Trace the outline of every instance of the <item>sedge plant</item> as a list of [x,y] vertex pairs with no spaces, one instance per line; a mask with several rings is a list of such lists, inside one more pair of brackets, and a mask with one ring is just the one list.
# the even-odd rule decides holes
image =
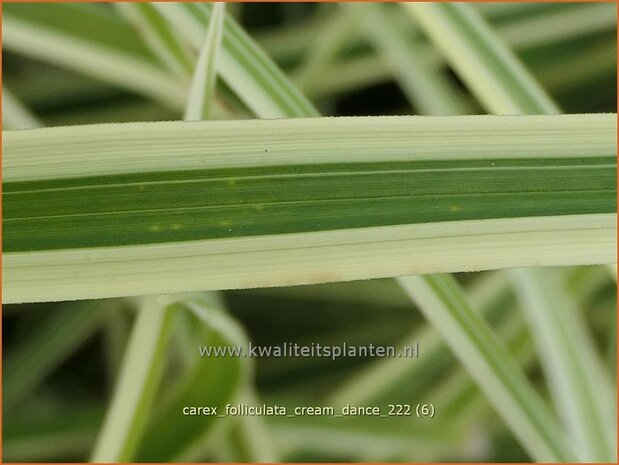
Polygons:
[[[615,374],[616,354],[616,108],[606,99],[616,80],[615,6],[611,4],[416,4],[268,5],[161,2],[116,4],[5,4],[3,19],[3,232],[3,321],[11,333],[5,338],[3,459],[7,461],[398,461],[616,461]],[[201,358],[197,347],[289,342],[420,345],[419,360]],[[432,404],[436,418],[228,417],[184,417],[178,413],[187,405],[223,406],[237,403],[294,406]]]

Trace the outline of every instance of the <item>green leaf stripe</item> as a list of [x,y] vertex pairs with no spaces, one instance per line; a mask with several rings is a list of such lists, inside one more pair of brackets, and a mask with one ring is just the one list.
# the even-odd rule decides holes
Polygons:
[[5,192],[4,251],[16,251],[123,245],[288,233],[441,221],[613,212],[615,205],[615,169],[610,158],[600,157],[593,159],[499,160],[489,161],[361,163],[349,165],[286,166],[208,170],[103,177],[98,179],[82,178],[47,182],[55,187],[38,188],[35,182],[9,183]]

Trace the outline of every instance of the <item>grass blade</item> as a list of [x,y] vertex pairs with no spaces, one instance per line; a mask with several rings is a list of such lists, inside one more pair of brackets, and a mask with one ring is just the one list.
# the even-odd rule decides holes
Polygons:
[[225,3],[216,3],[213,8],[213,12],[210,19],[207,37],[200,53],[195,69],[189,93],[187,106],[184,117],[184,121],[201,120],[208,119],[209,110],[211,109],[214,97],[217,77],[217,62],[223,29],[223,24],[225,12]]
[[[542,270],[520,270],[517,275],[518,287],[528,310],[528,317],[549,380],[554,401],[583,460],[592,461],[612,461],[614,446],[611,438],[616,435],[612,428],[613,420],[603,414],[611,399],[609,382],[604,377],[600,362],[596,358],[594,347],[583,328],[584,324],[578,321],[577,313],[561,286]],[[455,40],[468,42],[468,54],[448,56],[450,60],[473,91],[477,83],[474,70],[482,71],[486,76],[487,88],[478,90],[478,97],[485,98],[488,109],[496,113],[506,112],[533,113],[558,113],[559,109],[532,78],[517,72],[518,68],[524,70],[516,58],[499,40],[489,27],[484,28],[481,20],[465,5],[432,5],[438,8],[412,7],[435,41],[442,40],[444,49],[454,45]],[[451,38],[440,38],[440,33],[446,25],[456,31]],[[502,100],[494,98],[492,89],[503,94]],[[575,352],[574,347],[575,340],[580,347]],[[574,358],[566,359],[566,354],[574,354]]]
[[[4,134],[4,297],[7,301],[81,298],[190,290],[258,287],[393,276],[416,272],[478,270],[514,266],[606,263],[613,260],[615,241],[615,115],[611,115],[505,117],[402,117],[172,123],[105,125],[8,132]],[[491,245],[497,247],[495,255],[478,253]],[[224,259],[228,273],[219,273]],[[65,280],[67,273],[78,279]]]
[[[612,3],[596,2],[592,3],[554,4],[549,8],[547,3],[535,3],[531,6],[537,7],[528,14],[513,14],[504,6],[509,5],[518,5],[518,3],[498,4],[502,11],[498,12],[490,11],[493,2],[471,5],[474,9],[478,10],[503,40],[513,49],[521,51],[535,47],[542,47],[606,32],[612,32],[616,26],[616,7]],[[258,41],[270,55],[278,61],[293,62],[304,53],[324,26],[325,18],[318,14],[303,22],[261,31],[256,35]],[[358,44],[363,33],[359,30],[349,34],[346,46],[351,47]],[[425,46],[434,59],[442,61],[442,57],[429,47]],[[418,32],[410,28],[408,37],[414,37]],[[575,18],[581,19],[576,23]]]
[[348,5],[349,12],[356,14],[363,31],[372,42],[391,69],[395,78],[411,103],[420,114],[435,115],[458,115],[467,113],[466,107],[462,103],[459,96],[438,69],[433,69],[426,53],[427,49],[421,42],[421,37],[410,38],[410,29],[398,14],[382,5],[370,3],[360,3]]
[[[137,461],[143,462],[164,461],[185,461],[194,459],[196,452],[203,450],[216,421],[222,421],[213,415],[182,416],[182,409],[187,406],[197,406],[206,405],[217,407],[220,413],[226,404],[236,401],[240,389],[246,385],[249,379],[248,359],[242,357],[226,356],[205,356],[186,374],[169,397],[162,402],[162,406],[150,424],[137,456]],[[215,347],[246,345],[246,337],[242,329],[226,314],[215,296],[211,294],[196,294],[188,296],[181,296],[176,301],[176,306],[179,310],[190,311],[196,318],[197,323],[202,326],[209,339],[200,341],[200,344]]]
[[[450,355],[449,350],[436,330],[432,326],[428,325],[419,330],[415,330],[401,346],[408,346],[417,342],[423,351],[423,356],[414,361],[404,358],[393,358],[377,360],[351,377],[338,389],[330,395],[327,401],[327,405],[376,405],[380,402],[393,404],[396,391],[401,391],[403,385],[418,384],[424,374],[438,369],[442,371],[449,366]],[[492,310],[496,309],[498,303],[504,303],[504,298],[509,295],[509,288],[507,278],[501,273],[495,273],[489,276],[480,278],[468,292],[474,309],[478,309],[485,316]]]
[[513,270],[512,275],[542,361],[556,407],[574,442],[577,451],[584,461],[614,462],[614,422],[610,407],[613,403],[613,390],[596,351],[594,343],[587,331],[574,298],[561,283],[558,277],[547,269]]
[[111,405],[108,410],[91,459],[94,462],[128,462],[132,460],[150,415],[163,367],[162,362],[171,327],[172,311],[165,297],[144,297],[125,355]]
[[402,284],[425,316],[443,336],[461,362],[476,380],[479,386],[522,444],[536,461],[574,461],[576,457],[562,431],[549,410],[537,393],[533,389],[509,354],[496,338],[481,317],[473,311],[456,281],[447,275],[433,275],[431,276],[412,276],[399,278]]
[[[286,77],[272,61],[232,18],[226,17],[224,24],[224,33],[220,61],[221,76],[241,99],[260,118],[319,116],[318,113],[309,101],[290,83]],[[207,33],[207,26],[212,13],[212,6],[207,4],[159,2],[154,5],[187,40],[197,50],[201,49]]]
[[[213,289],[331,281],[429,271],[481,269],[530,264],[607,263],[616,249],[616,172],[614,115],[563,119],[554,127],[545,126],[551,120],[517,118],[508,132],[492,118],[471,127],[468,119],[451,119],[441,130],[440,120],[361,118],[348,127],[339,118],[322,122],[263,121],[259,128],[244,120],[230,126],[207,123],[76,128],[77,141],[50,129],[53,149],[37,129],[25,136],[5,134],[15,154],[4,187],[11,199],[4,227],[12,234],[5,243],[6,292],[9,299],[59,299],[203,289],[205,281]],[[185,357],[197,343],[189,336],[169,358],[170,373],[190,371],[191,386],[171,381],[161,387],[181,388],[161,404],[162,421],[146,427],[149,439],[137,453],[159,461],[162,455],[184,461],[222,458],[222,448],[210,423],[197,420],[190,432],[179,421],[179,404],[204,402],[197,375],[199,367],[216,404],[235,397],[235,385],[243,386],[244,370],[234,363],[203,367]],[[230,82],[221,92],[235,117],[247,113],[239,100],[245,100],[255,114],[265,117],[310,116],[319,114],[276,67],[245,37],[240,48],[231,47]],[[318,453],[365,453],[361,460],[382,455],[389,460],[421,453],[423,457],[468,453],[461,421],[445,435],[448,425],[433,423],[432,444],[389,431],[370,445],[366,430],[347,443],[349,430],[334,435],[320,425]],[[157,67],[157,57],[165,63],[167,40],[190,47],[196,58],[215,16],[211,4],[189,4],[160,15],[165,6],[148,5],[144,23],[157,36],[139,61]],[[79,22],[73,31],[57,11],[51,28],[38,14],[14,15],[17,20],[43,27],[38,40],[75,39],[93,45],[85,51],[142,55],[140,42],[122,46],[112,32]],[[278,376],[301,389],[293,392],[298,401],[340,374],[323,364],[296,366],[299,377],[286,367],[267,362],[265,391]],[[365,39],[358,34],[351,50],[342,49],[325,37],[314,43],[309,82],[322,63],[372,53]],[[318,332],[319,337],[383,338],[399,322],[390,311],[384,327],[354,323],[343,331]],[[273,460],[258,449],[257,429],[237,428],[223,438],[255,461]],[[404,58],[405,34],[384,32],[375,42]],[[613,294],[606,288],[604,306],[590,318],[601,338]],[[475,413],[484,413],[484,401],[467,383],[463,395],[449,398],[458,405],[477,398]],[[554,49],[580,48],[559,27],[541,41],[567,41]],[[84,68],[110,81],[100,56]],[[308,437],[301,428],[290,452],[297,459]],[[118,24],[111,8],[90,4],[83,11],[100,12]],[[110,115],[132,118],[124,102],[108,109]],[[484,428],[500,456],[504,446],[486,423]],[[69,124],[90,115],[85,107],[64,118]],[[139,442],[141,422],[135,435],[117,439],[120,444]],[[67,404],[44,398],[43,404],[58,412]],[[25,69],[46,72],[47,66],[25,60]],[[295,14],[289,5],[280,7],[284,24]],[[130,96],[145,114],[156,106]],[[44,110],[49,121],[63,122],[56,109]],[[338,112],[340,97],[320,101]],[[407,435],[416,427],[410,422],[396,425]],[[24,53],[46,59],[31,43]],[[277,396],[293,393],[287,385],[274,388]],[[180,72],[174,79],[185,92],[188,84]],[[553,50],[547,62],[557,53],[566,64],[570,54]],[[194,321],[181,338],[204,326]],[[596,67],[588,79],[606,80]],[[578,108],[588,96],[574,91]],[[79,70],[83,60],[61,62]],[[545,51],[529,50],[534,63]],[[63,456],[47,442],[45,452]],[[217,329],[214,341],[229,342]],[[89,121],[105,118],[105,108]],[[80,104],[87,100],[83,94],[71,101]],[[451,133],[450,124],[467,126]],[[173,430],[170,440],[160,423]],[[609,109],[590,101],[588,108]],[[403,448],[395,454],[392,439]],[[35,108],[48,108],[37,98]],[[187,316],[187,305],[180,303],[183,316]],[[602,41],[613,46],[606,32]],[[442,58],[434,63],[444,71]],[[91,172],[78,164],[95,166]],[[68,72],[66,88],[73,86]]]
[[410,12],[464,80],[477,98],[481,102],[494,113],[509,114],[559,114],[559,110],[519,61],[515,60],[504,44],[492,31],[482,18],[467,5],[456,3],[404,3],[401,5]]
[[[208,111],[211,107],[215,89],[217,74],[217,58],[220,50],[225,14],[225,3],[216,3],[211,15],[207,37],[196,66],[185,114],[185,120],[208,120]],[[264,462],[275,462],[275,455],[270,445],[270,439],[266,433],[261,419],[253,417],[241,417],[227,434],[237,440],[235,450],[246,451],[247,456],[243,457],[245,461]],[[227,343],[241,344],[246,342],[246,338],[240,329],[236,327],[236,323],[223,317],[219,325],[219,329]],[[193,310],[199,312],[203,319],[209,322],[208,313],[203,312],[204,308],[208,311],[212,304],[203,302],[196,296],[198,308]],[[242,372],[246,371],[246,365],[229,361],[231,369]],[[212,378],[213,365],[216,376],[219,364],[212,362],[208,364],[208,373]],[[239,387],[233,385],[227,394],[232,399],[243,383],[239,382]],[[211,421],[204,421],[202,435],[207,435],[211,427]],[[238,398],[244,401],[251,399],[250,403],[254,403],[254,397],[246,392]],[[182,460],[189,460],[186,452],[181,452]],[[203,366],[197,373],[205,374]],[[218,302],[218,296],[209,297]],[[248,386],[244,386],[245,391],[251,391]],[[224,308],[221,303],[214,306]],[[185,396],[193,395],[186,392]],[[223,398],[219,405],[223,405]],[[189,390],[195,390],[192,386]]]
[[186,45],[178,39],[174,31],[168,27],[168,23],[150,3],[117,2],[112,5],[134,26],[137,33],[142,37],[143,41],[156,56],[176,75],[182,78],[189,74],[193,66],[193,59]]
[[520,21],[509,22],[500,28],[500,36],[513,47],[517,47],[522,49],[551,44],[566,40],[573,40],[585,36],[616,28],[617,7],[614,3],[596,2],[590,3],[579,3],[577,7],[526,18]]
[[[488,410],[492,409],[492,403],[488,401],[480,390],[475,378],[470,376],[467,371],[459,367],[434,391],[427,401],[443,407],[437,413],[435,419],[446,421],[457,418],[465,425],[480,421],[488,422],[490,415]],[[505,320],[496,333],[499,340],[503,342],[510,355],[524,373],[533,369],[536,363],[536,356],[528,329],[518,313],[512,312]],[[469,434],[475,435],[476,431],[468,431]],[[508,310],[515,310],[512,305]]]
[[36,59],[45,61],[121,87],[146,96],[174,109],[182,108],[185,100],[186,88],[158,67],[154,59],[131,28],[112,17],[88,10],[72,4],[41,4],[16,3],[5,6],[2,20],[3,30],[3,48]]

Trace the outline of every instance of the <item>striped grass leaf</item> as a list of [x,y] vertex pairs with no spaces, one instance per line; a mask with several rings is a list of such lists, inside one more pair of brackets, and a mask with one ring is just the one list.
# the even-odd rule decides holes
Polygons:
[[[247,364],[239,358],[221,357],[208,358],[201,363],[187,363],[185,378],[177,385],[174,393],[168,400],[168,406],[154,414],[158,416],[147,428],[146,423],[151,417],[149,407],[158,382],[157,377],[161,370],[161,356],[153,352],[153,358],[144,362],[147,371],[143,380],[138,380],[137,387],[129,384],[136,382],[128,376],[120,376],[116,395],[109,411],[94,454],[95,459],[102,455],[106,461],[111,458],[104,456],[119,448],[117,455],[110,457],[116,461],[133,459],[135,453],[151,461],[161,460],[162,454],[168,454],[169,459],[179,455],[186,460],[186,449],[195,448],[196,437],[201,440],[213,426],[215,417],[199,415],[178,423],[178,416],[183,407],[201,405],[207,401],[211,406],[222,407],[224,402],[233,399],[246,370],[241,369]],[[202,335],[209,333],[208,343],[212,346],[237,344],[245,341],[242,331],[222,313],[221,304],[215,295],[203,294],[171,298],[159,297],[161,308],[156,310],[169,313],[176,309],[180,328],[188,329],[180,335],[188,339],[183,342],[183,348],[188,349],[187,344],[196,342],[192,336],[190,328],[183,325],[190,317],[187,312],[195,314],[191,325],[199,328],[198,333]],[[188,119],[202,119],[211,106],[216,75],[216,59],[220,42],[224,10],[222,4],[218,4],[212,17],[210,31],[196,65],[185,114]],[[165,326],[161,325],[161,333],[154,339],[160,342],[155,346],[159,352],[166,345],[172,320],[167,314]],[[128,393],[141,391],[134,409],[128,408],[123,400]],[[128,345],[126,358],[130,360],[134,345]],[[132,342],[138,339],[139,319]],[[173,436],[170,443],[160,438]],[[123,410],[125,416],[120,412],[120,404],[125,404]],[[141,434],[144,429],[146,438],[142,441]],[[204,379],[211,380],[206,387]],[[140,315],[150,310],[145,308]],[[172,435],[168,432],[170,428],[174,431]],[[153,9],[152,14],[159,16]],[[129,362],[123,367],[128,368]]]
[[[441,386],[434,390],[428,401],[442,406],[441,411],[437,413],[437,418],[447,418],[451,419],[465,415],[484,411],[478,408],[483,402],[476,384],[465,371],[457,370]],[[528,329],[518,317],[518,313],[512,313],[510,308],[510,315],[497,334],[500,339],[506,341],[509,352],[520,364],[525,371],[537,365],[538,358]],[[604,281],[600,279],[601,269],[596,267],[581,267],[570,270],[565,283],[578,301],[579,305],[590,302],[599,290]]]
[[[614,74],[616,67],[616,46],[610,37],[606,40],[600,41],[581,50],[574,46],[569,46],[560,54],[549,56],[540,53],[536,59],[536,75],[543,84],[554,92],[561,91],[572,88],[576,85],[593,82],[601,76]],[[364,54],[335,62],[319,76],[309,89],[305,88],[301,85],[303,91],[316,98],[330,98],[346,92],[351,92],[375,85],[386,83],[393,79],[393,72],[384,66],[383,61],[379,55]],[[437,56],[433,49],[429,49],[427,55],[431,64],[438,65]]]
[[223,28],[223,24],[225,12],[225,3],[216,3],[213,9],[205,42],[200,53],[196,64],[188,97],[188,100],[184,116],[184,121],[191,121],[208,119],[208,115],[210,110],[213,106],[217,75],[217,59],[219,52]]
[[[399,17],[390,18],[382,6],[368,4],[365,25],[371,39],[391,64],[396,75],[411,76],[402,87],[408,99],[420,113],[453,115],[466,112],[464,105],[459,102],[451,86],[443,77],[440,69],[425,56],[421,39],[407,37],[408,28],[402,27],[398,35]],[[416,395],[418,391],[411,391],[410,386],[417,386],[418,390],[428,385],[423,383],[424,376],[449,369],[450,354],[433,327],[421,332],[415,332],[408,344],[416,341],[424,347],[423,361],[415,363],[401,359],[379,361],[368,369],[348,387],[336,394],[333,400],[342,402],[349,396],[358,404],[375,403],[378,399],[389,399],[390,404],[402,397],[404,403]],[[446,393],[437,405],[442,405],[438,417],[461,424],[466,424],[462,416],[479,409],[481,397],[474,385],[461,369],[456,369],[444,384],[441,392]],[[489,280],[491,285],[488,293],[487,285],[479,287],[483,302],[475,302],[474,309],[479,309],[481,314],[488,317],[491,312],[508,308],[502,296],[510,296],[503,274],[497,274],[499,280]],[[511,317],[505,325],[509,328],[514,327]],[[456,411],[448,406],[467,406]],[[403,385],[408,387],[405,394],[401,393]],[[410,69],[415,70],[415,76],[411,74]],[[471,294],[475,298],[480,292]]]
[[151,98],[173,109],[183,108],[186,91],[184,85],[163,70],[130,26],[111,15],[105,14],[93,8],[85,8],[81,5],[66,3],[13,3],[4,5],[2,22],[3,28],[3,49],[69,69]]
[[[610,427],[614,422],[603,414],[604,406],[610,399],[610,387],[602,374],[601,363],[596,361],[596,353],[573,308],[569,309],[571,299],[562,292],[561,286],[539,270],[520,270],[518,274],[519,288],[527,307],[529,320],[548,377],[555,402],[579,454],[584,461],[610,461],[614,459],[612,440],[616,433]],[[497,36],[465,5],[446,5],[414,8],[429,34],[446,48],[455,46],[456,40],[468,43],[468,54],[458,55],[452,54],[448,58],[472,90],[477,83],[477,72],[484,73],[488,87],[478,90],[478,98],[486,98],[485,103],[489,110],[498,113],[507,112],[532,113],[558,113],[559,108],[536,82],[526,74],[525,69],[507,47],[503,46]],[[581,348],[575,358],[566,359],[565,355],[573,352],[574,341],[580,341]],[[442,37],[441,32],[446,25],[454,33],[451,38]],[[561,311],[556,310],[557,301],[562,301]],[[519,68],[523,71],[519,76],[514,70]],[[495,97],[497,93],[502,95],[501,99]]]
[[[420,385],[425,373],[432,373],[438,370],[446,370],[449,366],[449,352],[438,332],[432,326],[426,326],[418,330],[414,330],[403,342],[401,347],[409,346],[417,342],[422,349],[424,355],[414,362],[406,358],[391,358],[375,361],[367,367],[351,376],[340,388],[331,393],[326,403],[330,405],[342,406],[346,404],[357,405],[375,405],[379,403],[394,403],[397,392],[402,390],[402,386],[408,386],[406,395],[412,398],[411,385]],[[479,309],[480,313],[486,315],[497,308],[498,304],[504,304],[505,297],[509,295],[508,278],[501,273],[494,273],[486,277],[482,277],[467,290],[474,309]]]
[[[386,359],[374,362],[354,374],[336,390],[331,393],[325,403],[329,405],[376,405],[383,403],[405,402],[417,395],[429,384],[424,384],[424,379],[429,378],[428,383],[436,383],[435,378],[427,374],[450,369],[446,355],[447,347],[434,328],[427,327],[412,333],[403,344],[418,342],[424,355],[413,363],[403,358]],[[478,310],[486,321],[495,321],[498,313],[511,315],[501,319],[497,333],[501,340],[508,341],[509,352],[525,367],[532,365],[536,358],[529,332],[518,314],[509,283],[507,273],[498,272],[481,278],[467,289],[467,296],[474,310]],[[436,405],[442,405],[437,418],[447,418],[451,420],[473,410],[472,406],[480,404],[481,398],[473,380],[463,370],[454,370],[443,384],[435,389],[429,399]],[[581,267],[570,270],[565,276],[565,284],[581,305],[599,291],[601,270],[593,267]]]
[[[543,9],[539,14],[523,17],[510,18],[509,22],[496,23],[496,32],[503,38],[503,27],[521,26],[528,33],[518,38],[504,37],[510,47],[524,53],[529,63],[534,64],[536,74],[546,87],[551,88],[553,92],[564,91],[575,83],[595,85],[595,79],[605,75],[614,76],[616,65],[616,45],[612,31],[613,24],[609,24],[609,20],[614,21],[616,8],[611,4],[595,4],[569,5],[566,11],[555,4],[552,9]],[[385,66],[381,56],[365,53],[358,56],[339,60],[323,72],[310,88],[305,87],[300,83],[303,90],[313,96],[322,98],[343,92],[348,92],[389,81],[393,76],[392,71]],[[573,27],[567,22],[561,29],[556,26],[567,12],[570,16],[579,14],[584,17],[595,16],[599,22],[591,27],[590,34],[606,34],[604,40],[591,41],[591,35],[585,36],[590,45],[583,45],[583,39],[570,40]],[[420,44],[430,66],[439,69],[444,62],[444,57],[424,42]],[[298,32],[292,31],[279,43],[284,47],[295,44],[296,39],[292,33],[307,35],[300,26]],[[363,31],[354,31],[350,36],[350,47],[358,42]],[[411,32],[407,37],[400,35],[400,39],[408,38],[410,42],[416,43],[423,39],[415,33]],[[536,29],[526,24],[530,20],[535,22]],[[272,45],[268,40],[269,51],[278,51]],[[606,13],[606,18],[601,22],[602,14],[602,8]],[[554,34],[546,34],[545,30],[555,30]],[[399,65],[405,61],[402,54]],[[534,42],[537,48],[530,48]],[[416,31],[416,28],[409,28],[410,31]],[[376,25],[373,29],[380,30]],[[420,72],[415,68],[415,74]],[[407,48],[406,42],[402,47]]]
[[[426,401],[441,406],[440,412],[437,410],[436,418],[450,421],[457,418],[461,424],[466,425],[476,421],[488,421],[489,417],[488,406],[492,405],[483,394],[475,378],[470,375],[465,369],[459,368],[451,373],[447,379],[431,393]],[[496,333],[499,340],[503,341],[510,355],[524,373],[535,367],[537,359],[528,329],[517,312],[510,311],[515,309],[513,304],[509,306],[510,313]],[[474,435],[476,430],[468,432]]]
[[[208,119],[209,111],[212,107],[217,77],[218,57],[220,51],[225,15],[225,3],[216,3],[213,8],[206,39],[196,64],[184,117],[186,121]],[[269,437],[260,418],[243,416],[230,427],[218,428],[224,437],[218,438],[218,443],[229,439],[232,449],[238,452],[233,461],[266,462],[275,462],[276,456],[272,448]],[[241,344],[246,343],[246,338],[233,320],[221,315],[219,329],[232,343]],[[232,399],[237,390],[242,392],[237,398],[249,404],[256,404],[255,397],[248,378],[244,383],[239,382],[239,387],[234,386],[229,392]],[[185,449],[176,459],[198,461],[203,453],[202,441],[198,441],[196,445]],[[205,377],[210,378],[216,375],[222,364],[211,361],[206,368],[193,367],[196,372]],[[208,417],[202,424],[202,432],[193,432],[195,436],[206,436],[214,425]],[[218,296],[205,294],[202,296],[215,303],[215,307],[223,307]],[[194,396],[195,386],[186,385],[184,397]],[[229,365],[236,371],[244,370],[242,365],[228,360]],[[203,324],[210,323],[210,319],[204,319],[208,315],[201,314]],[[203,304],[193,311],[201,311]],[[223,398],[220,406],[223,406]]]
[[[615,234],[615,115],[517,116],[340,118],[105,125],[9,132],[4,134],[4,300],[10,302],[106,297],[193,290],[275,286],[391,276],[413,273],[491,269],[514,266],[608,263],[614,260]],[[494,254],[480,252],[493,247]]]
[[[576,215],[570,215],[570,219],[573,219],[575,216]],[[76,178],[71,178],[74,179]],[[181,242],[183,241],[178,241]],[[235,166],[235,168],[236,168],[236,167]],[[105,176],[105,175],[104,174],[104,176]],[[79,176],[78,177],[79,179]],[[459,221],[459,220],[458,219],[458,221]],[[177,229],[178,229],[178,228],[177,227]],[[252,235],[252,237],[253,237],[253,236]]]
[[435,115],[451,115],[466,114],[467,112],[459,94],[429,59],[427,55],[427,47],[422,42],[422,38],[418,36],[411,38],[409,23],[397,13],[383,5],[370,3],[348,4],[348,10],[351,14],[355,14],[360,28],[368,37],[391,70],[395,78],[408,99],[420,114]]
[[524,270],[517,269],[511,272],[535,341],[556,407],[574,442],[577,451],[586,461],[613,462],[615,453],[613,442],[615,435],[613,416],[611,410],[613,403],[613,390],[581,313],[575,302],[574,296],[570,294],[556,274],[549,270],[540,269]]
[[446,342],[467,369],[485,395],[535,461],[573,461],[577,459],[563,431],[547,406],[529,383],[509,353],[480,316],[472,309],[463,292],[455,280],[447,275],[429,275],[398,278],[424,315],[444,337]]
[[[434,42],[443,52],[447,60],[467,86],[476,96],[485,109],[494,114],[555,114],[560,113],[559,107],[533,77],[518,58],[498,36],[468,4],[407,4],[403,6],[411,12]],[[453,45],[464,43],[466,53],[453,53]],[[442,35],[445,29],[450,31],[450,35]]]
[[[508,8],[501,8],[501,14],[488,11],[487,6],[492,7],[493,3],[483,3],[474,5],[492,25],[497,34],[514,50],[521,52],[538,47],[542,49],[546,46],[578,40],[580,35],[585,36],[608,32],[612,32],[615,28],[616,6],[611,2],[606,3],[550,4],[533,4],[544,8],[535,8],[528,15],[511,15]],[[271,31],[258,32],[256,36],[258,43],[276,60],[288,63],[296,63],[306,52],[313,42],[323,31],[325,20],[319,13],[314,18],[301,23]],[[424,43],[425,53],[434,65],[444,63],[445,58],[433,48]],[[360,42],[365,32],[357,29],[348,35],[347,47],[352,47]],[[417,28],[409,28],[408,38],[420,40],[419,32]],[[374,67],[387,75],[390,71],[377,65],[381,62],[379,57],[373,57]],[[582,21],[574,22],[575,17],[582,18]],[[511,4],[497,4],[504,7]]]
[[[615,115],[560,116],[386,117],[159,123],[90,126],[9,132],[4,134],[4,300],[12,302],[140,295],[158,292],[276,286],[392,276],[414,273],[492,269],[514,266],[609,263],[615,259]],[[480,252],[492,248],[493,254]]]
[[92,455],[92,462],[128,462],[132,460],[139,444],[151,412],[164,366],[163,360],[171,328],[173,309],[166,296],[142,297],[137,318],[127,347],[111,404],[106,413],[105,419]]
[[500,29],[500,37],[513,47],[516,43],[519,49],[526,49],[555,43],[566,40],[573,41],[585,36],[616,28],[617,5],[611,2],[593,2],[589,4],[583,2],[569,9],[561,9],[555,12],[525,18],[520,21],[511,22],[504,25]]
[[482,103],[494,113],[511,114],[552,114],[560,112],[557,107],[531,76],[524,66],[520,63],[481,17],[467,5],[456,3],[402,3],[403,8],[410,12],[466,83],[471,91]]
[[194,64],[194,58],[188,49],[187,44],[181,41],[165,19],[159,13],[152,4],[145,2],[119,2],[112,5],[134,26],[136,31],[141,37],[143,42],[173,74],[185,78],[189,75]]
[[[265,118],[282,117],[301,117],[318,116],[318,113],[309,101],[291,84],[283,73],[258,45],[254,42],[232,18],[226,17],[224,23],[224,32],[219,69],[222,77],[230,87],[256,116]],[[159,2],[154,5],[197,51],[202,48],[207,32],[207,28],[212,12],[212,5],[205,3],[185,3]]]
[[[202,450],[219,418],[209,415],[182,416],[183,407],[207,405],[218,408],[219,414],[227,403],[233,403],[238,400],[242,389],[249,383],[250,367],[248,358],[226,355],[228,356],[206,356],[200,359],[191,370],[185,373],[170,393],[161,401],[161,406],[153,416],[137,454],[136,461],[144,462],[165,461],[186,461],[196,457],[196,451]],[[247,346],[247,337],[235,321],[226,314],[218,297],[213,294],[200,293],[175,297],[175,307],[180,310],[191,312],[198,335],[203,336],[198,345],[213,347]],[[199,356],[197,344],[195,356]]]

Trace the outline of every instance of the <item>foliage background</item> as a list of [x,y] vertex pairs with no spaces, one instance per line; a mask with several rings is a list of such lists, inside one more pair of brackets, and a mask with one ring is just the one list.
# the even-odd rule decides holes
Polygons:
[[[7,387],[15,378],[4,376],[4,389],[22,393],[3,409],[3,461],[88,461],[110,399],[135,315],[131,301],[109,301],[101,308],[82,304],[52,303],[3,307],[3,359],[20,361],[28,372],[19,389]],[[449,352],[386,389],[379,403],[422,402],[443,395],[453,410],[441,415],[444,404],[437,403],[437,419],[394,420],[260,419],[248,426],[231,425],[213,429],[204,440],[204,448],[189,455],[190,459],[211,461],[268,458],[284,461],[526,461],[531,460]],[[388,60],[363,33],[354,18],[353,8],[310,3],[254,4],[228,4],[228,10],[326,116],[420,114]],[[312,343],[399,344],[415,330],[433,332],[402,290],[392,279],[372,281],[222,292],[226,308],[255,344]],[[525,44],[515,52],[566,113],[616,112],[616,25],[600,19],[589,31],[577,33],[581,14],[600,5],[569,4],[489,5],[475,5],[496,29]],[[47,126],[110,122],[180,120],[180,113],[143,96],[58,66],[3,49],[3,84]],[[372,365],[368,359],[257,359],[250,373],[256,396],[265,402],[292,405],[319,405],[359,379],[359,371]],[[616,283],[603,266],[564,270],[582,306],[583,315],[609,372],[616,376]],[[165,356],[161,399],[182,374],[187,352],[175,342]],[[454,71],[445,65],[441,72],[472,114],[484,112]],[[550,397],[538,359],[515,352],[530,379],[545,397]],[[221,82],[217,91],[228,118],[248,117],[248,112]],[[497,303],[495,326],[507,331],[514,320],[513,295],[506,295]],[[456,278],[469,289],[492,273],[468,273]],[[110,5],[99,4],[87,6],[123,21]],[[544,40],[544,30],[557,31],[558,39]],[[163,435],[179,426],[171,422],[163,427]],[[561,14],[571,19],[555,22]],[[404,19],[396,13],[394,21]]]

